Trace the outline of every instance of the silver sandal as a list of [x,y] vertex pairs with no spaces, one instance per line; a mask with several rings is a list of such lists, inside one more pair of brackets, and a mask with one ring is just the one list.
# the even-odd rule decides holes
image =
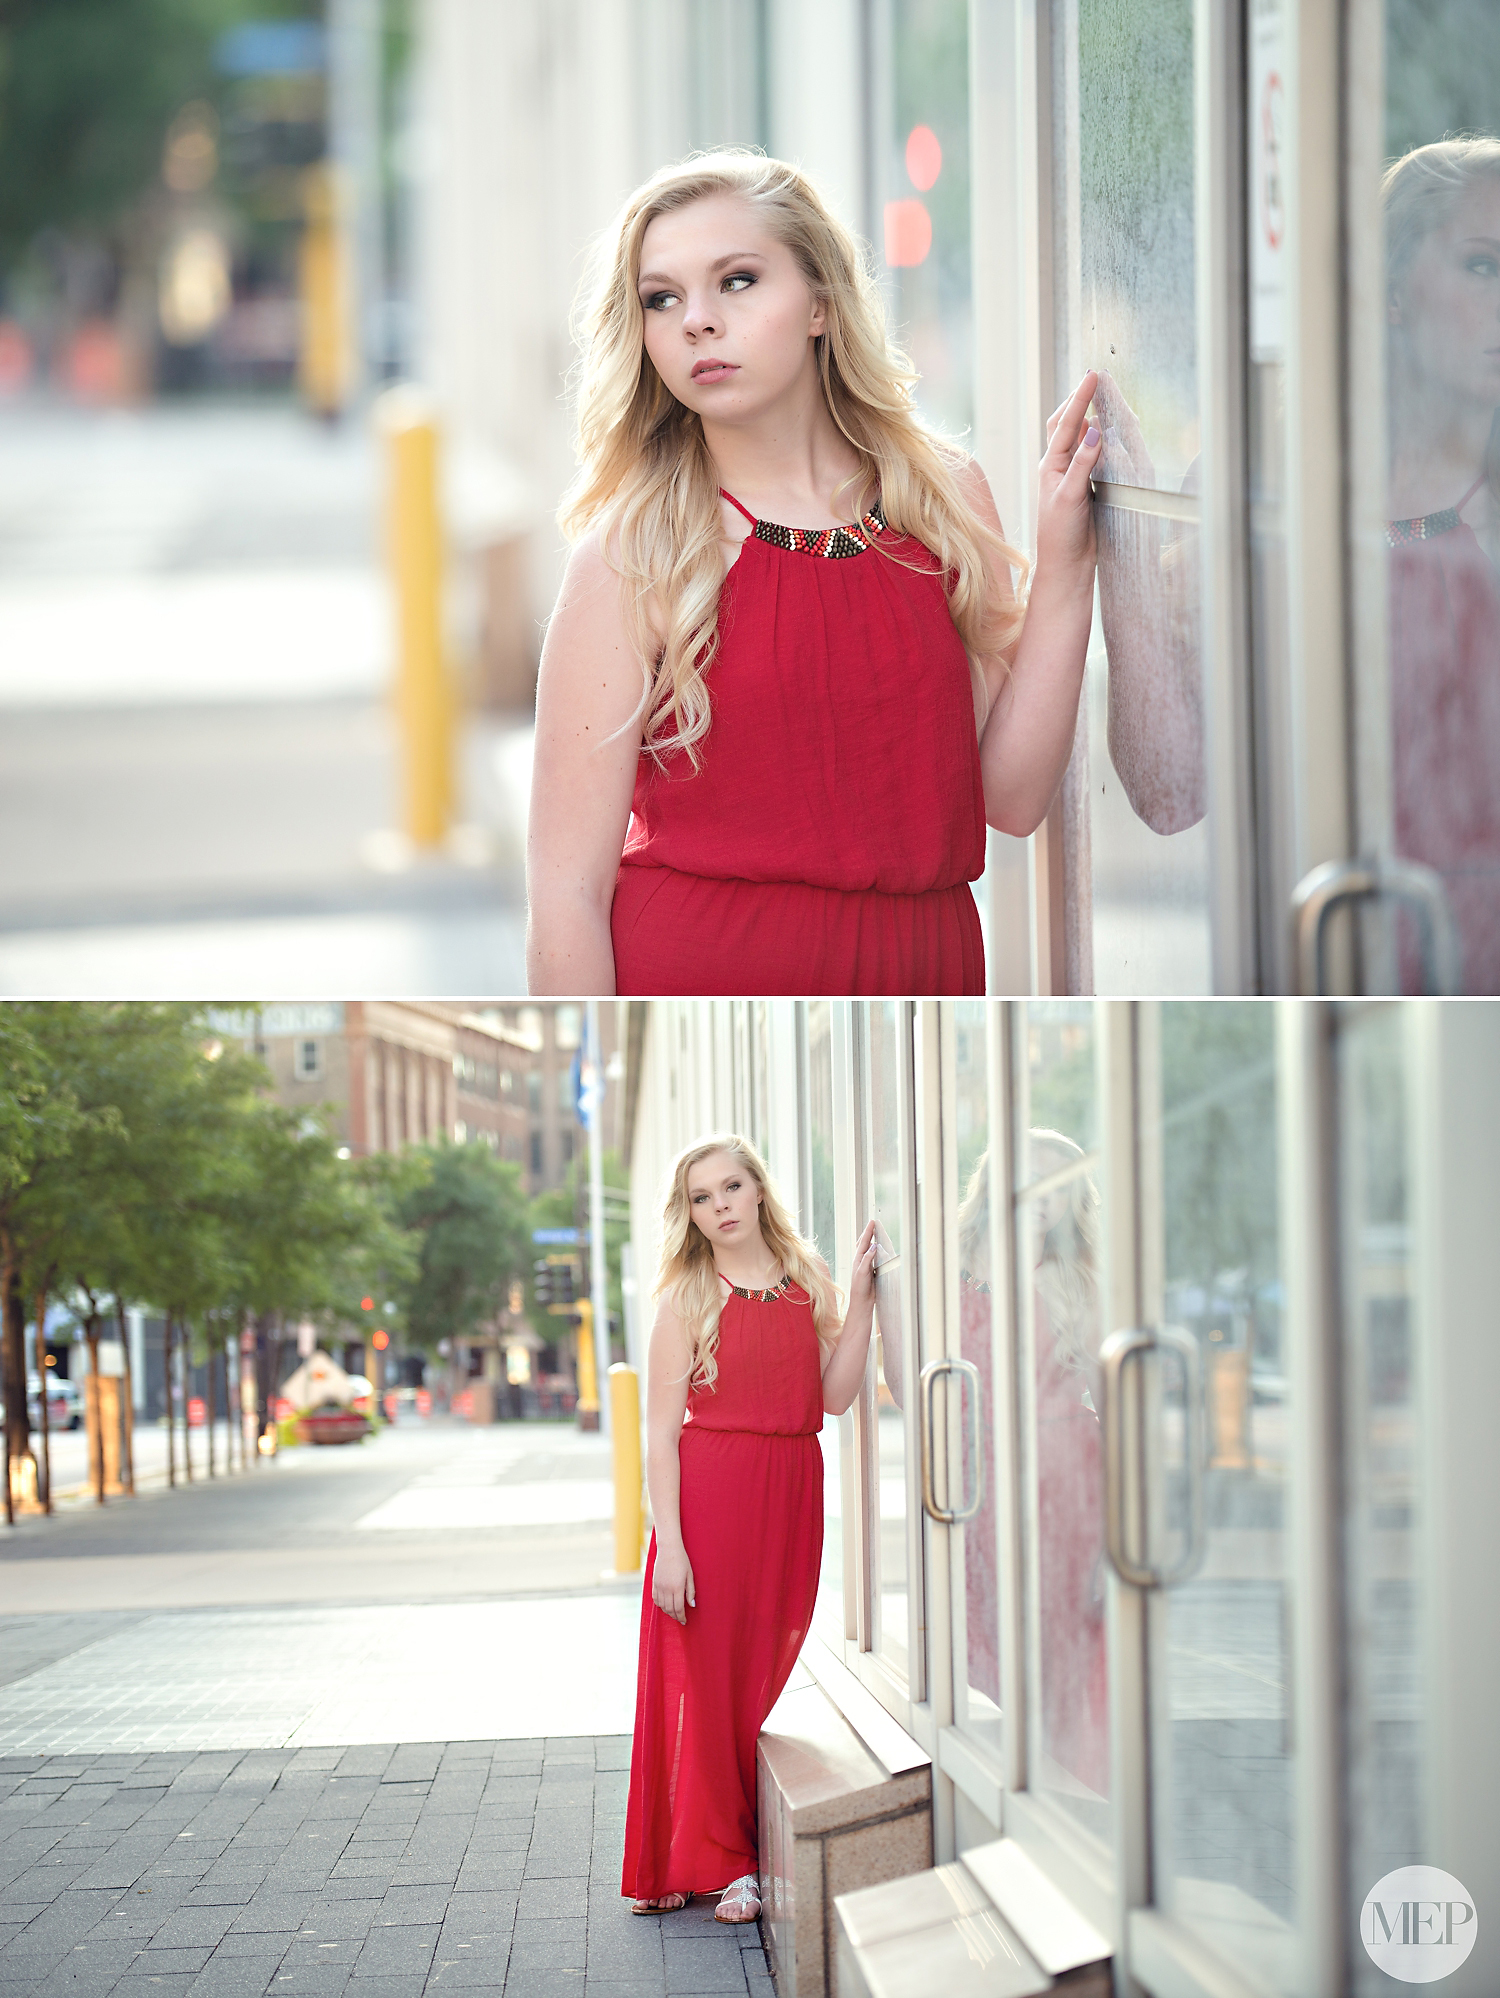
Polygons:
[[754,1874],[747,1874],[735,1880],[723,1891],[715,1911],[715,1920],[730,1924],[744,1924],[754,1921],[762,1910],[758,1890],[758,1877]]

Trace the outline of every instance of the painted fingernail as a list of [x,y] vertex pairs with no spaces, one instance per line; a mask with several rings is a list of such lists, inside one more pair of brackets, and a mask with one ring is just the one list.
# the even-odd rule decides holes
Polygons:
[[1091,424],[1085,434],[1084,443],[1087,448],[1091,448],[1098,443],[1100,434],[1098,428]]

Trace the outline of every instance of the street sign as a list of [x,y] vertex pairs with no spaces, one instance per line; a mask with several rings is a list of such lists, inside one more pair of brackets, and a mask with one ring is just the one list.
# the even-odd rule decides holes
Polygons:
[[533,1244],[542,1245],[573,1246],[580,1242],[580,1232],[576,1227],[536,1229],[532,1231]]

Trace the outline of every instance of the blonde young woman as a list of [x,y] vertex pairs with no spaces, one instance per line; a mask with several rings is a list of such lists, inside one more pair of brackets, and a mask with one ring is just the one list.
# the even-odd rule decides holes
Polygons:
[[628,199],[609,239],[585,328],[578,401],[580,472],[560,518],[576,544],[543,650],[528,861],[530,989],[563,993],[982,993],[985,984],[978,918],[968,884],[983,868],[985,823],[1022,835],[1042,821],[1070,753],[1091,613],[1095,548],[1089,480],[1100,442],[1086,415],[1097,377],[1089,373],[1051,420],[1040,474],[1035,571],[1007,541],[978,465],[923,426],[910,399],[915,377],[887,337],[878,290],[849,234],[794,166],[729,150],[664,169]]
[[683,1152],[671,1171],[648,1365],[647,1476],[655,1525],[646,1568],[622,1890],[640,1915],[680,1910],[695,1892],[719,1894],[716,1919],[744,1923],[760,1913],[755,1767],[757,1739],[807,1636],[817,1587],[823,1527],[821,1429],[824,1414],[849,1408],[865,1372],[873,1308],[874,1227],[867,1226],[857,1246],[845,1317],[827,1266],[791,1221],[753,1147],[738,1135],[709,1138]]
[[1490,136],[1436,142],[1407,153],[1388,170],[1383,187],[1386,224],[1390,474],[1388,512],[1392,778],[1396,850],[1440,872],[1464,949],[1464,990],[1475,995],[1500,993],[1500,141]]

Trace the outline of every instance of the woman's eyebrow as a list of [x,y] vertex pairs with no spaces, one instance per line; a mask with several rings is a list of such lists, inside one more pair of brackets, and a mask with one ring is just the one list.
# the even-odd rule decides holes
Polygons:
[[[711,274],[731,266],[752,260],[765,261],[765,253],[750,250],[731,253],[716,259],[706,267]],[[638,285],[675,283],[676,280],[661,272],[641,272],[638,278]]]

